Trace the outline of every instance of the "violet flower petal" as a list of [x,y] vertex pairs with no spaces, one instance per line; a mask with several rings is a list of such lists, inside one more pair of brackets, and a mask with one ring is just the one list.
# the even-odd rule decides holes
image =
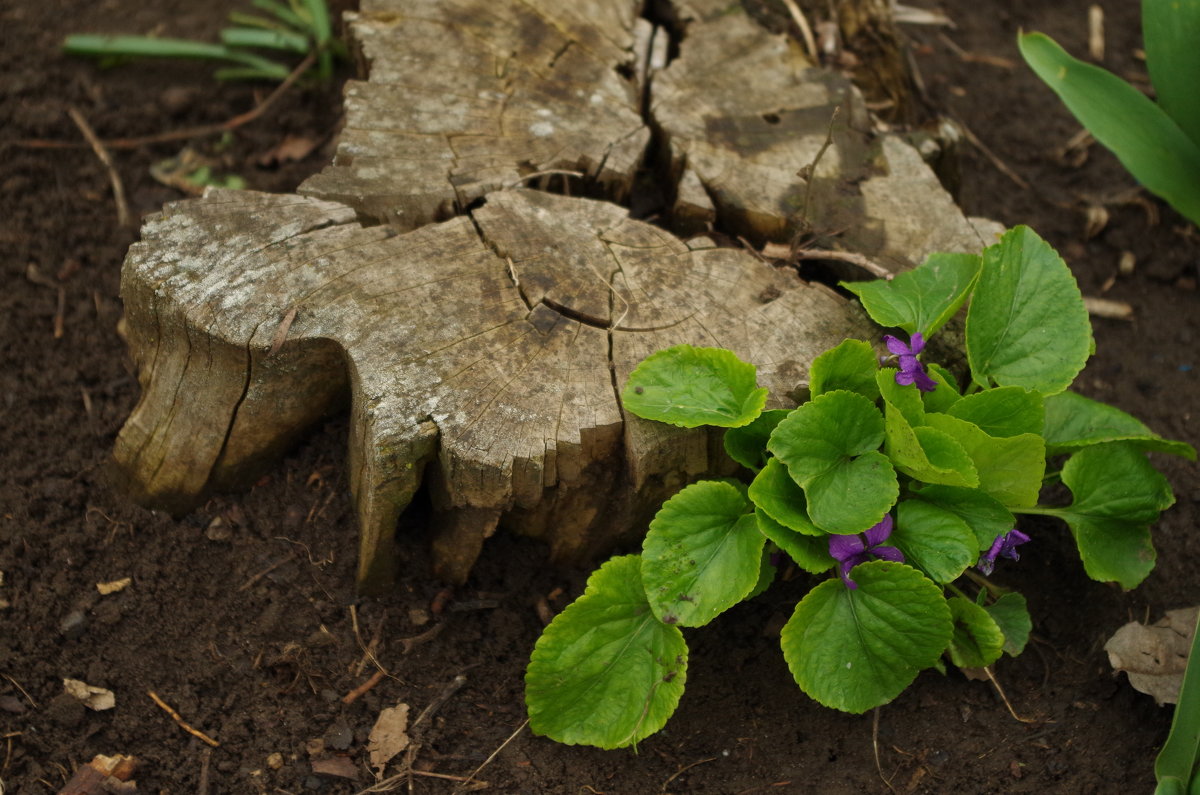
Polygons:
[[873,547],[881,543],[891,535],[894,525],[891,513],[884,515],[882,520],[864,532],[868,552]]
[[886,346],[891,353],[898,356],[905,355],[913,355],[909,345],[892,335],[884,335],[884,339]]
[[862,555],[866,550],[866,545],[858,533],[851,535],[829,535],[829,553],[834,559],[844,563]]
[[904,555],[898,548],[890,546],[878,546],[870,549],[870,554],[880,559],[898,563],[904,563],[905,559]]

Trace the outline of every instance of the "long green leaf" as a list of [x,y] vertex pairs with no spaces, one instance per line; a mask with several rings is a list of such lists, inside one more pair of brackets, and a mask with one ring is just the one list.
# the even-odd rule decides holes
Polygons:
[[1200,75],[1200,0],[1142,0],[1143,32],[1147,67],[1160,105],[1196,145],[1200,147],[1200,93],[1196,88]]
[[[1019,48],[1026,61],[1044,82],[1055,91],[1071,111],[1099,142],[1114,152],[1131,174],[1149,190],[1162,198],[1195,223],[1200,223],[1200,149],[1164,110],[1131,86],[1105,70],[1073,58],[1049,37],[1038,32],[1019,36]],[[1182,79],[1194,80],[1194,75]]]
[[1200,761],[1200,625],[1194,630],[1187,664],[1184,674],[1178,702],[1176,706],[1169,734],[1155,762],[1155,774],[1160,783],[1156,793],[1172,791],[1163,787],[1167,779],[1177,779],[1184,784],[1177,791],[1181,792],[1197,773],[1197,766]]
[[98,57],[143,57],[230,60],[236,57],[226,46],[190,40],[126,35],[77,34],[65,37],[63,50],[68,54]]

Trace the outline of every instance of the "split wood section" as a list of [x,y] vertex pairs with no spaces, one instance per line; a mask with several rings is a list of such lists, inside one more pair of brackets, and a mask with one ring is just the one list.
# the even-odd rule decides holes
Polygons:
[[[727,347],[753,363],[779,406],[803,389],[810,360],[847,336],[870,339],[877,335],[855,304],[740,250],[717,248],[705,237],[684,242],[613,203],[512,187],[534,172],[566,168],[586,175],[566,186],[617,201],[627,198],[655,128],[663,162],[651,164],[676,183],[675,227],[711,222],[757,241],[806,237],[864,253],[895,269],[919,261],[930,251],[978,249],[982,240],[907,143],[869,135],[861,100],[846,81],[809,68],[795,47],[708,1],[676,9],[688,30],[676,61],[651,76],[645,120],[634,49],[637,4],[632,2],[366,0],[350,28],[371,76],[347,88],[347,122],[334,163],[291,196],[222,190],[171,205],[148,219],[122,270],[129,343],[139,369],[142,397],[116,442],[115,457],[132,493],[143,502],[184,512],[209,489],[240,487],[332,409],[351,405],[350,480],[361,527],[359,587],[378,591],[397,575],[393,533],[419,487],[428,491],[435,569],[444,578],[461,582],[497,527],[544,539],[557,562],[585,558],[641,532],[661,501],[687,482],[730,466],[716,436],[649,423],[624,415],[617,396],[631,369],[648,353],[678,343]],[[845,107],[829,149],[808,181],[796,176],[825,142],[834,105]]]

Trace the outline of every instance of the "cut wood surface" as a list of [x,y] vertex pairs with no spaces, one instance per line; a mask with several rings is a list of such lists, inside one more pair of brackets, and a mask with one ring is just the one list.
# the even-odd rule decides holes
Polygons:
[[[756,242],[790,242],[797,237],[864,254],[894,272],[913,266],[935,251],[975,251],[992,242],[997,226],[983,222],[978,229],[968,221],[914,148],[894,134],[873,135],[872,122],[858,90],[839,73],[814,68],[794,42],[766,31],[745,15],[713,1],[689,3],[694,16],[676,59],[652,81],[650,113],[665,135],[673,172],[682,183],[676,212],[687,218],[713,212],[721,228]],[[821,153],[832,126],[832,144]]]
[[455,215],[475,198],[551,169],[583,172],[587,186],[619,201],[627,196],[650,135],[640,113],[640,90],[617,71],[632,62],[633,30],[640,3],[629,0],[500,0],[363,0],[360,12],[347,14],[349,32],[363,58],[370,80],[348,82],[345,94],[346,121],[332,166],[307,181],[299,192],[348,204],[364,215],[408,229]]
[[351,482],[362,526],[362,582],[383,582],[395,566],[390,550],[398,518],[424,479],[431,492],[438,574],[461,581],[497,525],[546,539],[556,560],[575,559],[641,527],[660,501],[683,483],[724,464],[703,430],[684,431],[623,416],[616,391],[644,355],[676,343],[722,346],[759,365],[759,377],[781,406],[804,384],[810,360],[845,337],[874,334],[859,310],[824,287],[810,285],[739,250],[687,245],[610,203],[519,190],[495,193],[469,215],[401,234],[386,226],[361,227],[349,208],[308,198],[213,190],[203,199],[174,203],[150,218],[127,260],[124,276],[130,343],[138,358],[144,395],[117,441],[116,455],[145,501],[182,507],[197,498],[209,482],[230,483],[281,448],[349,392],[352,405]]
[[[752,241],[803,239],[879,258],[890,269],[902,269],[936,250],[978,249],[986,236],[964,218],[914,150],[897,137],[874,137],[860,96],[842,77],[809,67],[794,44],[761,30],[737,7],[698,1],[676,10],[685,32],[677,58],[663,69],[663,27],[651,34],[633,2],[365,0],[348,27],[370,75],[346,90],[347,122],[333,163],[290,196],[216,190],[151,215],[125,261],[122,284],[130,346],[138,366],[143,396],[116,441],[115,458],[135,498],[184,512],[212,488],[239,488],[339,405],[350,404],[349,476],[361,527],[360,587],[381,589],[397,572],[393,539],[397,523],[420,487],[428,489],[435,569],[446,580],[463,581],[488,537],[500,527],[546,540],[553,560],[579,560],[640,532],[663,499],[691,480],[729,466],[716,435],[676,429],[623,415],[617,395],[629,372],[645,355],[677,343],[728,347],[755,364],[778,406],[802,389],[810,360],[847,336],[877,337],[857,306],[741,249],[718,248],[706,237],[676,239],[663,225],[747,235]],[[534,191],[548,186],[625,201],[642,165],[673,181],[659,227],[635,220],[619,204]],[[842,107],[831,144],[808,179],[796,173],[818,158],[834,106]],[[579,170],[583,177],[527,176],[555,169]],[[650,146],[650,127],[663,131],[660,146]]]

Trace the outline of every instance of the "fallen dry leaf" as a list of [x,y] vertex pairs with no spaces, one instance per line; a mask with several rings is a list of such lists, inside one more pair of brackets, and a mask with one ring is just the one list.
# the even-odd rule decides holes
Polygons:
[[1115,671],[1125,671],[1132,686],[1139,691],[1153,696],[1158,704],[1177,703],[1191,641],[1200,607],[1167,611],[1165,618],[1150,627],[1133,621],[1120,628],[1104,646]]
[[371,767],[375,769],[378,778],[382,778],[385,767],[392,758],[408,747],[410,741],[407,731],[409,706],[403,702],[394,707],[383,709],[369,736],[368,749]]
[[358,775],[358,770],[350,758],[345,756],[333,756],[324,758],[311,760],[312,773],[349,779],[356,779]]
[[123,590],[133,582],[129,576],[121,579],[109,582],[97,583],[96,588],[101,595],[109,595]]
[[110,690],[90,685],[79,680],[63,678],[64,691],[81,701],[87,707],[96,711],[102,711],[115,708],[115,694]]

